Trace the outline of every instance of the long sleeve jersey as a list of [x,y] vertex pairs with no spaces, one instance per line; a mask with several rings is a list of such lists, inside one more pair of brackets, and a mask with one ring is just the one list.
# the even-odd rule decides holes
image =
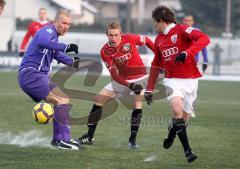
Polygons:
[[121,37],[121,42],[118,47],[113,47],[108,43],[106,43],[103,47],[101,51],[101,55],[102,59],[106,65],[106,66],[110,72],[112,78],[119,83],[126,86],[128,85],[127,79],[128,80],[136,79],[145,75],[146,75],[146,68],[141,58],[137,48],[136,46],[140,46],[145,45],[154,52],[155,52],[155,48],[153,42],[148,38],[149,37],[132,34],[123,34]]
[[36,34],[29,45],[23,58],[20,66],[20,70],[24,69],[22,68],[30,67],[34,68],[39,71],[46,74],[49,72],[51,63],[52,63],[53,59],[57,60],[57,61],[66,65],[72,65],[74,60],[70,57],[64,54],[64,53],[66,49],[67,45],[63,43],[58,43],[58,36],[59,36],[55,27],[51,24],[48,25],[40,29]]
[[[155,41],[155,46],[157,50],[153,61],[151,66],[150,75],[148,82],[147,88],[148,92],[153,90],[161,68],[163,68],[166,74],[165,77],[168,78],[197,78],[202,76],[198,69],[197,64],[195,59],[195,55],[201,50],[208,45],[210,41],[208,36],[200,31],[184,25],[171,23],[166,29],[166,30],[158,35]],[[184,63],[175,63],[175,58],[182,52],[187,52],[187,57]]]

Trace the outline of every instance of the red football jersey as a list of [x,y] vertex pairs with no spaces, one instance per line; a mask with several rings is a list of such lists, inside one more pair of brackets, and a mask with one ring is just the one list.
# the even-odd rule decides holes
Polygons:
[[[155,42],[155,46],[157,49],[156,54],[153,61],[149,80],[147,90],[152,90],[158,76],[159,70],[155,71],[158,66],[164,69],[166,74],[165,75],[166,78],[197,78],[202,76],[198,69],[197,64],[195,59],[195,55],[202,49],[208,45],[210,41],[207,35],[196,29],[179,24],[175,24],[177,25],[172,25],[172,28],[165,34],[161,33],[156,37]],[[187,53],[187,57],[184,63],[180,62],[181,63],[174,63],[177,56],[184,51]]]
[[21,51],[25,51],[25,49],[30,38],[31,37],[33,37],[38,30],[48,23],[48,21],[41,22],[35,21],[34,21],[30,23],[28,27],[27,33],[25,35],[21,44],[20,49]]
[[[145,44],[153,51],[154,51],[154,45],[152,41],[148,38],[145,36],[136,35],[130,34],[123,34],[121,37],[121,41],[118,47],[113,47],[108,44],[110,43],[106,43],[101,50],[101,55],[102,59],[106,65],[106,66],[109,70],[113,79],[120,83],[120,84],[127,85],[127,84],[126,80],[135,79],[136,79],[145,75],[146,75],[146,69],[140,56],[137,47],[137,45],[141,46]],[[116,69],[118,76],[122,78],[119,82],[119,77],[117,77],[118,79],[115,79],[113,73],[112,74],[111,69]]]

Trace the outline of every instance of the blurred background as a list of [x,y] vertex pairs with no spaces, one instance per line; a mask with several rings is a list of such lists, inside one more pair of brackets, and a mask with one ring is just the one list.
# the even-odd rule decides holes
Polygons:
[[[200,29],[211,37],[211,42],[207,47],[209,63],[205,75],[223,76],[227,75],[236,77],[240,75],[240,0],[213,0],[209,1],[203,0],[20,0],[8,0],[3,13],[0,17],[0,21],[1,25],[0,30],[0,71],[8,71],[17,70],[22,58],[18,56],[20,49],[20,45],[26,32],[30,22],[38,19],[38,10],[44,7],[47,11],[47,16],[50,22],[59,9],[65,9],[70,11],[73,17],[73,24],[69,32],[65,36],[60,38],[60,41],[67,43],[77,43],[79,46],[80,55],[100,60],[99,52],[102,46],[107,40],[104,33],[106,24],[112,20],[120,20],[125,33],[130,32],[149,36],[153,41],[157,35],[153,29],[152,24],[151,13],[154,8],[159,5],[166,5],[175,11],[178,23],[182,23],[184,16],[188,15],[192,15],[195,20],[194,26]],[[153,57],[152,53],[145,48],[140,48],[141,55],[149,66]],[[200,68],[203,61],[201,53],[200,56],[199,66]],[[58,66],[56,63],[54,66]]]

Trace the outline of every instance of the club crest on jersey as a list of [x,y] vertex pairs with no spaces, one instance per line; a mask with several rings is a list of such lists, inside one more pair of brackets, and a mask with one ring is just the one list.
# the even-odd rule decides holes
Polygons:
[[185,31],[185,32],[190,34],[194,28],[192,27],[188,27]]
[[120,51],[122,52],[120,53],[128,53],[131,49],[131,47],[129,43],[126,44],[125,44],[121,47]]
[[46,30],[48,33],[52,33],[53,31],[53,30],[49,28]]
[[177,41],[177,34],[175,34],[171,36],[171,41],[174,43],[178,42]]

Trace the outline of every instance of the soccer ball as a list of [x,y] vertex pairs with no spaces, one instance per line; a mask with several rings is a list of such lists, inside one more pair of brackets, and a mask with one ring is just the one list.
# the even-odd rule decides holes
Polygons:
[[38,104],[34,106],[33,111],[33,117],[35,121],[41,124],[46,124],[53,119],[54,111],[51,105],[47,103],[38,103]]

